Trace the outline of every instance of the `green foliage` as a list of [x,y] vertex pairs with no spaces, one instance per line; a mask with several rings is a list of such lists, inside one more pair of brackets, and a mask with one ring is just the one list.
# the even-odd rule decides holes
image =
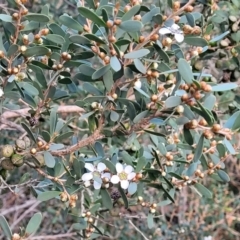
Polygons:
[[[230,177],[224,169],[228,158],[234,158],[238,153],[237,138],[240,112],[238,86],[240,75],[239,49],[240,35],[238,24],[240,6],[237,1],[221,2],[217,5],[214,1],[188,1],[180,6],[180,2],[172,1],[160,2],[146,6],[140,1],[127,1],[114,4],[108,1],[82,1],[71,3],[75,8],[72,13],[63,8],[53,14],[53,3],[32,6],[24,0],[7,2],[17,10],[11,15],[4,9],[0,15],[1,28],[0,41],[0,82],[1,129],[4,133],[1,142],[3,154],[0,159],[0,174],[4,184],[13,179],[21,186],[31,181],[31,194],[42,202],[51,201],[62,206],[61,213],[63,220],[68,216],[72,217],[72,236],[95,239],[103,234],[110,238],[114,230],[102,227],[108,217],[124,217],[141,236],[155,228],[157,223],[161,221],[166,237],[173,239],[180,230],[166,229],[166,222],[159,217],[161,208],[174,205],[181,195],[190,189],[206,202],[215,198],[214,185],[230,182]],[[26,225],[26,230],[19,233],[23,239],[38,232],[44,214],[36,213]],[[124,211],[135,208],[144,214],[144,220],[148,229],[139,230]],[[0,225],[7,239],[13,239],[11,231],[5,218],[0,215]],[[29,174],[21,178],[19,174],[25,166]],[[161,235],[155,234],[152,239],[163,239]],[[200,12],[192,7],[199,7],[198,2],[202,3]],[[214,70],[222,72],[220,76],[214,76]],[[16,156],[22,160],[16,163]],[[11,141],[12,133],[16,142]],[[150,196],[151,191],[155,194],[154,198]],[[210,71],[205,69],[209,63]]]

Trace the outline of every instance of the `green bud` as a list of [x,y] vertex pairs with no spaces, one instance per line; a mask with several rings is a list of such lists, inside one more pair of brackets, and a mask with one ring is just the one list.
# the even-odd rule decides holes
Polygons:
[[14,154],[13,156],[12,154],[11,160],[14,165],[18,167],[22,166],[24,162],[23,157],[23,156],[18,154]]
[[26,135],[23,139],[25,143],[27,149],[28,148],[31,146],[31,141],[30,140]]
[[6,159],[1,162],[1,167],[6,170],[13,170],[15,166],[13,164],[10,159]]
[[2,149],[2,153],[3,157],[11,157],[14,152],[14,149],[12,145],[5,145]]
[[24,140],[18,139],[17,141],[16,139],[15,145],[16,143],[16,147],[20,150],[25,150],[26,148],[26,144]]

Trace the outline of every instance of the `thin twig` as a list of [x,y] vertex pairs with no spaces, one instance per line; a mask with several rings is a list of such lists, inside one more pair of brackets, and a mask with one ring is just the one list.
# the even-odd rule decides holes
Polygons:
[[135,229],[135,230],[141,234],[145,240],[149,240],[140,230],[140,229],[135,226],[131,220],[129,220],[129,222]]

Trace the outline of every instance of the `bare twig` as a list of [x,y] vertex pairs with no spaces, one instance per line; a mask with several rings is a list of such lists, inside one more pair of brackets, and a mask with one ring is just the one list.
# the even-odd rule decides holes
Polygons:
[[131,220],[129,220],[129,223],[133,226],[135,230],[141,234],[145,240],[149,240],[140,230],[140,229],[135,226]]

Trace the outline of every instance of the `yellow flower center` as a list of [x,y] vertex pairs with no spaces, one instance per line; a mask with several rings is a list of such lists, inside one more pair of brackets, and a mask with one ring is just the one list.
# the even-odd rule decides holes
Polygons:
[[101,176],[99,172],[97,171],[95,171],[92,173],[94,177],[100,177]]
[[123,172],[119,173],[118,175],[121,181],[122,180],[127,180],[127,173]]

